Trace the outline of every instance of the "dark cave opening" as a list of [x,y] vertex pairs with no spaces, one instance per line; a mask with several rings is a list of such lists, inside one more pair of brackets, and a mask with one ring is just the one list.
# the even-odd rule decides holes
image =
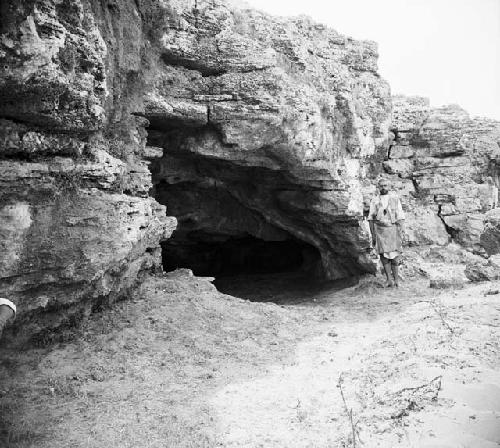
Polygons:
[[327,279],[319,249],[287,230],[295,230],[298,235],[308,235],[304,230],[308,224],[292,205],[282,199],[283,193],[301,190],[286,173],[258,165],[247,165],[220,158],[217,151],[238,151],[222,141],[218,131],[209,125],[201,126],[196,123],[149,115],[148,146],[163,148],[163,156],[153,161],[150,167],[154,186],[151,193],[159,203],[166,205],[168,215],[176,217],[178,222],[176,229],[170,238],[161,242],[163,270],[167,272],[182,268],[191,269],[196,276],[215,278],[214,284],[220,292],[251,300],[279,302],[297,294],[304,298]]
[[168,272],[180,268],[189,268],[197,276],[226,277],[241,275],[270,274],[289,272],[309,272],[318,264],[320,257],[319,252],[313,247],[299,240],[292,238],[281,241],[266,241],[249,235],[247,236],[226,238],[219,241],[203,241],[197,240],[178,242],[173,238],[162,243],[162,260],[164,270]]

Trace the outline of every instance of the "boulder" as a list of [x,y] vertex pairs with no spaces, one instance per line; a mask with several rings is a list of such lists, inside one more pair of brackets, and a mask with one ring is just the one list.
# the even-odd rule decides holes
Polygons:
[[500,260],[497,256],[491,257],[489,261],[483,260],[476,260],[468,263],[465,270],[465,274],[469,280],[473,282],[486,281],[492,281],[500,279]]
[[411,158],[415,155],[415,150],[412,146],[408,145],[395,144],[390,147],[389,158],[392,159],[406,159]]
[[444,224],[436,212],[432,208],[417,205],[413,205],[406,213],[406,232],[408,237],[408,241],[411,245],[418,246],[422,246],[434,244],[439,245],[446,245],[450,240],[450,236]]
[[464,272],[466,266],[462,264],[434,263],[425,262],[421,264],[421,270],[429,279],[429,287],[436,289],[443,289],[452,288],[459,289],[463,288],[468,279]]
[[500,209],[498,208],[492,210],[485,215],[483,232],[480,236],[480,242],[481,244],[489,255],[495,255],[500,253]]

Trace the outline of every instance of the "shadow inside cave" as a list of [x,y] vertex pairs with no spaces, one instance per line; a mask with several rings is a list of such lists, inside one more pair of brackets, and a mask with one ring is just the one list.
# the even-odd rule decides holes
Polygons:
[[315,278],[301,271],[245,275],[241,274],[216,278],[214,283],[219,291],[229,295],[255,302],[269,302],[281,305],[292,305],[311,306],[322,305],[319,298],[323,296],[326,292],[330,293],[354,286],[358,281],[358,277],[350,277],[339,280],[327,280]]
[[299,240],[292,238],[281,241],[265,241],[251,236],[224,238],[219,241],[193,241],[189,243],[176,241],[175,234],[173,238],[162,243],[163,255],[162,254],[164,271],[170,271],[180,268],[190,268],[195,275],[215,277],[214,284],[220,292],[251,301],[270,302],[283,305],[306,304],[313,304],[316,296],[326,290],[332,291],[351,286],[357,282],[355,278],[333,281],[325,281],[318,271],[320,264],[320,254],[315,248]]
[[266,241],[252,236],[232,237],[212,236],[212,238],[177,241],[174,233],[174,239],[162,243],[162,259],[164,270],[169,271],[179,268],[191,268],[195,275],[201,276],[224,277],[237,275],[266,274],[305,270],[309,269],[311,264],[319,258],[319,254],[316,249],[298,240],[292,238],[281,241]]
[[282,304],[312,301],[317,291],[325,286],[336,288],[351,285],[355,280],[326,282],[325,267],[318,247],[336,249],[340,262],[336,274],[355,276],[360,269],[353,258],[349,257],[349,239],[343,234],[350,231],[349,225],[337,220],[334,225],[336,230],[331,236],[332,221],[321,211],[311,211],[318,200],[316,192],[326,188],[321,179],[314,179],[305,185],[285,169],[271,169],[261,161],[269,155],[264,151],[245,152],[244,159],[231,160],[231,157],[242,157],[241,151],[226,142],[216,126],[167,117],[148,114],[148,146],[164,149],[162,157],[154,160],[150,167],[153,177],[152,196],[160,203],[166,205],[168,214],[177,218],[177,227],[170,238],[161,243],[163,269],[168,272],[180,268],[190,268],[196,276],[215,277],[214,283],[220,292],[254,301],[273,302]]

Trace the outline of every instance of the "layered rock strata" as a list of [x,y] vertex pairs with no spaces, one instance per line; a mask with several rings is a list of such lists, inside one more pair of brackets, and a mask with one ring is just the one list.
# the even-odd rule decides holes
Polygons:
[[250,236],[266,241],[302,241],[319,253],[319,264],[309,267],[333,279],[372,270],[376,267],[369,255],[369,237],[363,219],[363,184],[370,170],[369,161],[386,149],[391,106],[388,85],[377,73],[377,54],[375,43],[354,41],[306,18],[278,19],[248,9],[230,9],[216,2],[198,2],[191,11],[181,2],[171,5],[167,31],[158,35],[158,49],[162,63],[145,97],[145,115],[150,122],[148,137],[151,146],[161,148],[164,156],[153,164],[153,174],[156,198],[167,206],[180,221],[167,250],[198,243],[223,242]]
[[[160,241],[168,238],[177,224],[151,194],[180,218],[178,240],[192,238],[192,231],[211,241],[243,235],[276,242],[290,239],[311,246],[320,254],[322,271],[332,278],[375,269],[368,255],[368,236],[362,223],[363,205],[361,186],[367,172],[366,161],[382,150],[387,141],[390,106],[388,85],[376,74],[376,44],[355,41],[304,18],[287,20],[271,18],[256,11],[229,7],[220,1],[151,1],[38,0],[2,3],[0,54],[1,222],[0,291],[18,305],[18,321],[26,334],[47,326],[57,326],[88,312],[91,305],[123,294],[142,270],[159,264]],[[154,164],[155,187],[153,193],[149,162],[161,156]]]
[[452,239],[479,254],[496,252],[495,221],[483,215],[492,206],[497,181],[498,123],[470,118],[459,108],[430,109],[425,100],[395,98],[392,126],[389,86],[378,74],[376,44],[352,40],[306,18],[281,19],[216,0],[100,0],[9,0],[1,4],[0,60],[0,293],[18,304],[18,323],[25,333],[70,322],[99,303],[122,296],[143,271],[160,265],[160,241],[166,250],[197,251],[201,244],[255,244],[274,257],[284,246],[292,259],[301,250],[304,266],[331,279],[375,271],[377,262],[370,257],[369,233],[364,216],[378,174],[391,175],[404,200],[412,245],[446,244]]
[[160,263],[159,239],[169,237],[175,226],[175,219],[166,217],[165,208],[149,196],[151,180],[145,148],[147,120],[131,115],[142,108],[141,93],[145,75],[142,65],[146,47],[141,19],[134,2],[91,2],[71,0],[67,1],[8,1],[1,4],[0,71],[0,293],[15,302],[18,308],[18,328],[25,336],[42,328],[61,325],[88,313],[93,305],[122,295],[137,279],[140,272]]
[[498,252],[495,221],[500,175],[498,163],[500,156],[500,122],[484,118],[471,118],[467,112],[455,105],[436,108],[431,108],[427,99],[419,97],[409,97],[395,96],[393,102],[393,116],[392,125],[393,139],[382,167],[384,172],[390,177],[401,194],[404,207],[407,211],[410,245],[438,244],[443,246],[452,241],[479,255],[492,255]]

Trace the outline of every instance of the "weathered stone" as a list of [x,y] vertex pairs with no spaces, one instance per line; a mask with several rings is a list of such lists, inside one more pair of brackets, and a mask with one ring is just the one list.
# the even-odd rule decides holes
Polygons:
[[495,255],[500,253],[500,209],[496,209],[492,210],[485,215],[484,228],[483,232],[480,236],[480,240],[481,244],[485,249],[489,255]]
[[[375,271],[376,264],[370,254],[370,236],[364,215],[375,190],[375,178],[385,170],[401,196],[411,245],[446,244],[450,238],[475,252],[497,253],[496,220],[489,216],[483,229],[484,213],[496,206],[494,185],[500,183],[500,123],[491,120],[471,118],[457,106],[430,108],[427,99],[389,96],[389,85],[377,74],[377,47],[373,42],[357,41],[304,18],[279,19],[244,7],[231,6],[219,0],[157,0],[102,3],[85,0],[53,0],[7,1],[2,7],[2,33],[0,40],[0,291],[18,304],[18,320],[29,335],[29,326],[59,325],[75,311],[87,313],[91,303],[120,297],[144,270],[160,266],[160,241],[170,238],[177,219],[167,217],[164,203],[180,222],[174,237],[164,244],[223,243],[236,238],[255,238],[265,242],[293,241],[311,272],[322,271],[329,279]],[[29,316],[44,309],[36,324]]]
[[408,240],[411,245],[426,245],[430,244],[445,245],[450,241],[450,236],[448,233],[444,224],[438,215],[432,209],[420,206],[414,206],[406,212],[406,223]]
[[[179,217],[179,226],[172,240],[171,245],[218,242],[247,235],[271,241],[289,238],[304,241],[319,251],[325,274],[332,279],[367,270],[372,272],[377,268],[369,255],[369,235],[363,223],[365,165],[377,152],[386,150],[390,115],[390,101],[387,84],[376,75],[376,47],[373,43],[355,41],[307,19],[279,19],[245,8],[231,11],[218,2],[199,2],[197,17],[189,15],[180,7],[176,10],[183,18],[182,29],[166,31],[159,39],[158,50],[165,64],[147,94],[146,116],[151,122],[149,140],[151,145],[165,148],[163,158],[152,164],[156,197]],[[155,104],[191,103],[191,113],[175,114],[166,108],[151,108],[149,98],[155,98]],[[215,25],[208,25],[219,13],[223,19]],[[177,88],[166,88],[166,79]]]
[[491,255],[488,259],[488,264],[492,266],[492,267],[496,269],[500,272],[500,254],[494,254],[496,255]]
[[415,151],[413,147],[408,145],[402,145],[398,144],[400,145],[395,145],[391,146],[390,150],[390,154],[389,158],[392,159],[405,159],[413,157]]
[[383,162],[383,166],[386,173],[399,175],[397,176],[405,178],[411,177],[414,171],[414,164],[412,160],[404,159],[397,159],[395,160],[390,160]]
[[[456,201],[456,197],[451,194],[439,193],[435,195],[434,196],[434,201],[436,204],[443,205],[447,205],[452,204]],[[441,214],[443,215],[443,207],[441,210]],[[447,213],[445,214],[449,214],[451,213]]]
[[418,246],[414,248],[427,263],[438,263],[456,265],[462,265],[479,260],[484,260],[484,258],[477,255],[475,255],[457,243],[453,242],[440,246],[436,245],[422,246]]
[[465,274],[469,280],[473,282],[486,281],[492,281],[500,279],[500,267],[497,259],[487,262],[486,261],[482,262],[477,261],[468,263],[465,270]]
[[145,159],[153,159],[157,158],[162,157],[163,153],[163,148],[149,146],[145,146],[143,154]]
[[461,277],[463,276],[456,276],[452,275],[451,276],[449,272],[445,272],[438,275],[437,274],[432,278],[430,278],[429,283],[429,288],[440,289],[447,289],[449,288],[460,289],[464,287],[467,280]]
[[409,96],[395,95],[393,98],[394,110],[393,108],[392,127],[399,134],[411,131],[418,131],[429,114],[430,110],[429,99],[417,96]]
[[468,279],[464,273],[465,265],[459,264],[454,265],[447,263],[425,263],[421,263],[421,270],[429,279],[429,287],[437,289],[442,289],[453,288],[458,289],[463,288]]
[[[498,170],[492,168],[492,160],[496,160],[499,151],[497,142],[500,138],[500,123],[485,118],[470,118],[466,112],[457,106],[430,108],[424,101],[409,97],[398,96],[394,98],[393,127],[396,136],[390,154],[391,160],[384,162],[385,171],[394,176],[403,176],[411,178],[416,190],[409,199],[401,198],[412,210],[427,210],[425,219],[420,218],[421,213],[409,213],[407,223],[410,235],[420,233],[426,228],[435,229],[436,218],[442,220],[445,228],[452,239],[477,253],[482,253],[485,249],[481,247],[484,214],[496,206],[498,202]],[[442,244],[441,232],[429,231],[430,238],[423,239],[426,243],[430,243],[429,239],[438,238],[431,243]],[[412,154],[408,159],[402,157]]]
[[[0,41],[0,234],[0,293],[15,302],[18,308],[18,326],[23,328],[23,339],[46,326],[55,326],[68,321],[74,313],[88,313],[93,303],[117,298],[136,282],[141,272],[159,266],[161,258],[159,241],[170,236],[176,225],[176,220],[166,216],[165,208],[150,197],[151,175],[143,158],[150,156],[145,149],[147,120],[131,114],[140,111],[142,104],[140,79],[147,76],[141,62],[145,43],[140,16],[134,2],[122,2],[111,15],[107,6],[78,0],[65,2],[49,1],[21,2],[7,1],[2,7],[2,35]],[[29,317],[42,312],[37,321]]]
[[443,217],[443,220],[447,227],[452,231],[454,240],[467,247],[473,247],[474,245],[479,243],[481,235],[484,229],[484,216],[481,214],[460,214],[456,215],[451,215]]

